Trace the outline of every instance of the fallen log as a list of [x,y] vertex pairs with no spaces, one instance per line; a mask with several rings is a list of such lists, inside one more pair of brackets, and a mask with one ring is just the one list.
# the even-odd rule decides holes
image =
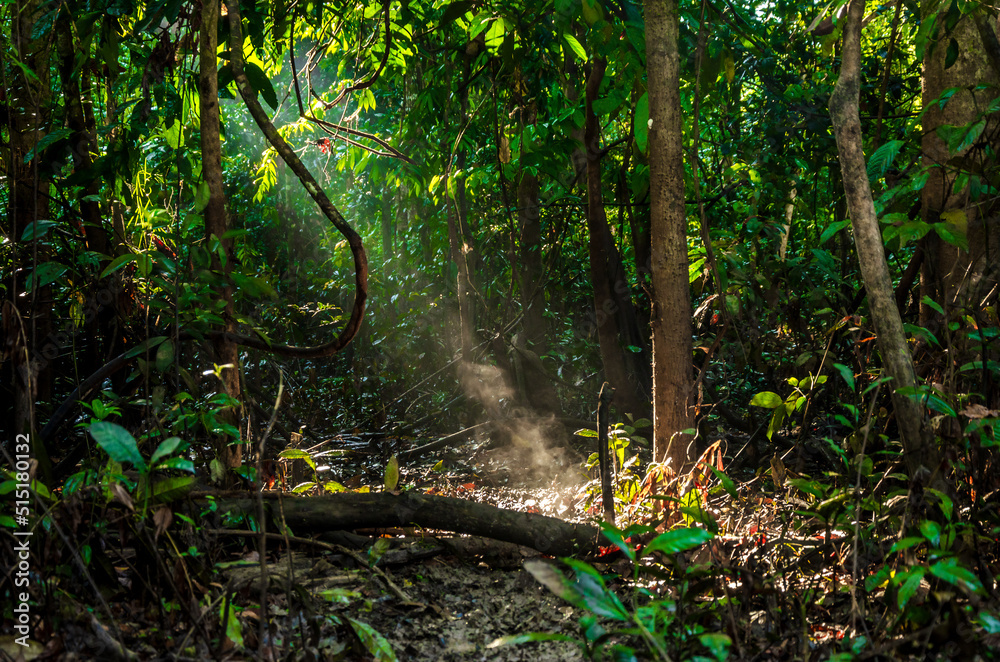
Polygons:
[[[284,522],[296,535],[363,528],[416,527],[481,536],[524,546],[552,556],[587,556],[596,552],[598,544],[603,540],[597,527],[587,524],[572,524],[559,519],[538,514],[518,512],[456,498],[428,495],[413,491],[398,494],[386,493],[344,493],[307,497],[265,493],[261,495],[272,518],[283,516]],[[243,512],[253,514],[257,512],[255,498],[216,498],[220,513]]]

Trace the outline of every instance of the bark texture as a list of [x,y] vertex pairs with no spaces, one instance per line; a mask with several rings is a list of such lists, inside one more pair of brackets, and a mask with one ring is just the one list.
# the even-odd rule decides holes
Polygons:
[[[62,344],[50,340],[52,296],[50,287],[29,286],[25,276],[48,259],[44,243],[37,240],[22,240],[25,230],[35,221],[50,218],[47,176],[42,165],[45,154],[32,154],[48,127],[50,46],[48,30],[35,36],[36,25],[46,8],[36,1],[30,0],[11,9],[9,48],[13,50],[11,54],[25,69],[11,66],[5,105],[6,136],[5,165],[6,184],[8,188],[6,216],[1,221],[4,225],[4,235],[13,241],[13,263],[2,313],[4,348],[11,360],[4,363],[4,377],[13,397],[5,398],[6,428],[12,435],[35,432],[36,422],[35,403],[49,401],[53,366],[63,349]],[[48,458],[38,435],[32,435],[32,454],[41,464],[41,474],[48,478]]]
[[[217,241],[221,244],[224,260],[219,258],[219,251],[212,250],[212,270],[220,282],[215,288],[224,306],[224,333],[212,340],[218,364],[226,367],[221,370],[221,381],[226,394],[237,400],[241,399],[238,345],[228,334],[233,333],[236,327],[231,284],[229,278],[233,259],[232,240],[225,236],[228,230],[228,216],[226,199],[223,187],[221,155],[221,128],[217,77],[218,26],[220,14],[220,0],[206,0],[202,6],[199,63],[200,132],[202,160],[202,177],[209,190],[208,201],[203,211],[206,242],[210,247]],[[238,467],[242,462],[242,444],[230,444],[228,436],[220,436],[217,440],[216,455],[226,468]],[[240,426],[239,408],[234,406],[220,412],[220,419],[238,430]]]
[[916,400],[898,393],[898,389],[916,387],[916,377],[888,271],[882,239],[866,169],[859,112],[860,68],[860,36],[865,4],[864,0],[852,0],[845,23],[841,71],[830,101],[830,110],[838,148],[846,199],[851,218],[857,255],[868,298],[869,306],[885,371],[891,379],[892,398],[904,450],[904,458],[911,480],[924,479],[927,472],[937,469],[939,461],[923,408]]
[[645,417],[649,410],[649,392],[643,385],[646,369],[638,367],[636,359],[626,353],[625,344],[642,348],[646,344],[639,334],[629,287],[614,240],[609,230],[604,205],[601,165],[602,158],[600,125],[592,106],[598,95],[606,70],[607,62],[601,58],[593,58],[586,87],[584,143],[586,150],[587,204],[590,268],[595,300],[595,321],[605,377],[617,391],[617,403],[620,409],[637,417]]
[[[941,239],[936,232],[927,233],[922,242],[924,257],[921,267],[921,301],[925,295],[946,311],[943,317],[928,305],[921,303],[920,323],[931,330],[949,347],[949,358],[954,367],[979,359],[997,360],[997,356],[983,357],[981,343],[969,343],[963,334],[950,334],[945,324],[968,315],[977,320],[984,320],[984,308],[997,304],[998,256],[1000,249],[1000,230],[997,226],[998,205],[993,196],[982,192],[975,198],[970,186],[960,184],[958,176],[970,174],[984,182],[995,181],[999,172],[994,154],[1000,145],[1000,120],[981,115],[998,93],[1000,86],[1000,57],[997,53],[997,20],[980,9],[961,17],[950,31],[941,28],[936,42],[929,43],[925,50],[923,74],[922,156],[929,177],[921,192],[922,220],[947,230],[967,243],[967,249]],[[975,127],[981,123],[982,133],[966,147],[953,153],[944,138],[946,125]],[[983,370],[972,389],[982,392],[991,408],[1000,404],[1000,396],[991,371]],[[939,25],[946,24],[947,5],[939,6],[924,2],[922,21],[931,21],[937,12]],[[954,389],[952,369],[928,376]],[[945,66],[950,40],[954,39],[959,53],[951,66]],[[947,88],[956,88],[943,108],[938,99]]]
[[[456,498],[426,495],[416,492],[404,492],[398,495],[384,492],[372,494],[346,493],[313,497],[282,497],[279,507],[278,495],[263,494],[274,518],[280,515],[296,535],[351,529],[416,526],[481,536],[529,547],[554,556],[581,555],[595,552],[602,537],[597,527],[587,524],[571,524],[558,519],[536,514],[517,512]],[[246,499],[218,499],[220,512],[242,511],[255,514],[257,510],[256,500]]]
[[649,112],[649,152],[651,219],[651,261],[653,366],[654,460],[667,463],[678,472],[688,460],[691,437],[682,431],[695,427],[692,406],[693,389],[691,308],[688,275],[681,110],[679,89],[680,69],[678,49],[679,13],[677,0],[645,0]]

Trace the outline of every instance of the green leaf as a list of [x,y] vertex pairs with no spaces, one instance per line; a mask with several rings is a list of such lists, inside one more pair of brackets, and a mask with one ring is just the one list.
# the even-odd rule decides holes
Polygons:
[[387,463],[384,474],[384,483],[386,491],[395,491],[398,485],[399,479],[399,464],[397,456],[393,455]]
[[242,626],[238,616],[238,608],[227,599],[221,601],[219,614],[221,618],[226,617],[226,636],[236,648],[243,648]]
[[56,262],[51,261],[40,264],[31,272],[26,280],[25,287],[29,290],[36,288],[41,288],[54,282],[67,271],[67,266]]
[[91,435],[113,461],[121,463],[130,463],[138,470],[144,472],[148,466],[138,449],[136,440],[129,432],[119,425],[108,422],[100,421],[92,424],[89,429]]
[[440,25],[444,27],[448,27],[458,19],[465,17],[463,16],[474,8],[474,3],[470,0],[463,0],[461,1],[452,3],[446,7],[442,15]]
[[820,246],[840,231],[851,224],[850,219],[832,223],[825,228],[820,238]]
[[947,49],[944,66],[945,70],[949,69],[956,61],[959,54],[959,48],[957,40],[953,37],[952,37],[949,42]]
[[184,442],[179,437],[173,436],[162,441],[154,452],[150,459],[150,465],[153,466],[162,459],[175,454],[182,446]]
[[849,389],[853,391],[855,387],[855,381],[852,369],[845,365],[834,362],[833,366],[838,372],[849,388]]
[[62,128],[46,134],[36,143],[34,147],[25,154],[23,162],[27,164],[38,154],[57,142],[69,136],[73,131],[69,128]]
[[162,336],[158,336],[149,339],[143,343],[136,346],[126,352],[126,358],[130,358],[138,356],[146,352],[159,345],[167,339],[167,337]]
[[939,499],[942,512],[947,520],[951,521],[954,506],[953,501],[950,497],[941,491],[933,488],[928,487],[924,489],[935,496]]
[[940,543],[941,528],[937,523],[931,520],[923,520],[920,523],[918,528],[927,540],[936,548]]
[[185,497],[197,485],[195,476],[177,476],[160,479],[154,482],[150,496],[150,500],[156,503],[169,503]]
[[261,95],[263,99],[270,107],[273,110],[277,109],[278,104],[276,94],[270,80],[259,66],[253,62],[248,60],[245,64],[245,71],[247,79],[255,91]]
[[672,554],[695,548],[703,544],[712,538],[713,534],[706,530],[692,527],[671,530],[659,535],[648,544],[643,550],[644,555],[659,551],[668,554]]
[[937,577],[967,591],[979,594],[984,594],[984,589],[979,579],[968,569],[960,565],[958,559],[953,557],[948,557],[930,566],[930,572]]
[[1000,633],[1000,619],[995,615],[985,611],[981,611],[979,615],[978,619],[984,630],[988,634],[996,634]]
[[731,639],[728,635],[720,633],[707,633],[698,635],[699,642],[709,650],[714,655],[717,660],[726,660],[728,657],[728,650],[732,643]]
[[128,263],[135,261],[137,259],[138,255],[134,253],[127,253],[116,258],[105,268],[100,277],[102,279],[121,268]]
[[598,438],[598,434],[596,430],[592,430],[588,428],[584,428],[576,431],[574,435],[582,437],[591,438]]
[[495,53],[500,46],[506,33],[506,23],[502,17],[497,17],[490,22],[485,37],[485,45],[490,51]]
[[966,251],[969,251],[968,238],[964,233],[955,229],[952,225],[944,223],[935,223],[932,227],[941,239],[953,245]]
[[956,418],[958,413],[941,397],[927,387],[902,387],[897,389],[897,393],[918,401],[932,410]]
[[751,405],[770,409],[775,409],[779,407],[783,404],[782,398],[776,393],[769,391],[764,391],[753,396],[750,403]]
[[822,499],[825,495],[825,494],[820,484],[816,481],[800,478],[786,478],[787,482],[801,491],[818,499]]
[[389,549],[390,543],[388,538],[378,538],[369,549],[368,554],[369,567],[374,567],[378,561]]
[[774,408],[774,412],[769,423],[768,429],[766,434],[768,439],[771,440],[776,432],[780,431],[787,416],[789,411],[784,407]]
[[617,620],[624,621],[629,619],[628,612],[613,591],[608,589],[602,577],[593,567],[586,563],[575,559],[568,558],[563,561],[572,568],[576,575],[574,586],[582,600],[582,605],[596,615]]
[[923,543],[925,538],[917,536],[910,536],[902,538],[894,543],[890,549],[890,553],[893,553],[904,550]]
[[636,557],[635,551],[631,544],[626,541],[624,533],[612,524],[605,522],[599,522],[604,536],[618,547],[630,560],[634,562]]
[[194,473],[194,463],[189,459],[182,457],[172,457],[164,460],[155,467],[158,469],[171,469]]
[[281,459],[304,459],[311,458],[310,454],[300,449],[291,448],[281,451],[278,456]]
[[942,307],[936,302],[927,295],[925,295],[921,300],[922,304],[927,306],[936,311],[939,315],[944,315],[944,311]]
[[157,349],[155,361],[155,364],[158,371],[163,372],[172,364],[174,357],[174,345],[172,340],[167,340],[161,344]]
[[563,38],[567,43],[574,54],[583,62],[587,62],[588,60],[587,54],[584,48],[576,38],[576,37],[568,32],[563,34]]
[[31,241],[35,239],[39,239],[45,236],[50,228],[59,224],[57,221],[47,220],[36,220],[25,227],[21,237],[21,241]]
[[576,607],[589,610],[597,615],[623,621],[628,619],[627,611],[615,595],[609,591],[598,573],[585,563],[571,559],[565,560],[576,572],[576,580],[569,578],[551,564],[541,560],[529,560],[524,563],[524,568],[538,581],[556,595]]
[[[713,534],[718,533],[719,527],[717,522],[713,516],[698,503],[695,505],[682,505],[679,509],[683,516],[686,524],[692,524],[697,523],[703,525],[707,531]],[[698,494],[693,489],[689,494]]]
[[901,140],[890,140],[878,148],[870,158],[867,167],[867,173],[870,179],[879,178],[884,177],[889,168],[905,143]]
[[197,188],[195,198],[195,209],[197,213],[201,213],[205,208],[209,201],[211,192],[207,181],[202,181]]
[[738,498],[738,493],[734,481],[730,478],[722,471],[712,465],[708,465],[711,470],[720,481],[727,494],[734,500]]
[[913,596],[919,587],[923,578],[926,569],[918,566],[910,569],[908,572],[909,575],[900,587],[897,594],[897,602],[899,609],[903,609],[912,596]]

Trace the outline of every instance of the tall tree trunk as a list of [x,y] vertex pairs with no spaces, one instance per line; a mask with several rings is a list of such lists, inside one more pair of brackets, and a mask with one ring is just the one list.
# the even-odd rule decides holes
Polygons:
[[[478,343],[476,328],[476,315],[474,295],[474,267],[475,257],[474,242],[467,222],[468,210],[465,183],[466,152],[460,138],[468,128],[468,85],[461,90],[456,135],[460,137],[448,148],[449,160],[447,169],[450,178],[454,178],[454,188],[451,182],[445,183],[448,193],[446,214],[450,255],[456,267],[456,297],[459,311],[459,339],[463,360],[470,362],[473,358],[473,349]],[[465,58],[463,73],[466,78],[469,74],[469,60]],[[449,124],[450,104],[445,110],[445,123]],[[463,369],[459,366],[459,375]]]
[[678,48],[679,14],[677,0],[645,0],[648,93],[650,130],[649,135],[652,314],[653,362],[654,456],[655,461],[668,462],[675,471],[680,471],[689,460],[690,435],[684,431],[694,428],[691,307],[688,274],[688,262],[680,92],[680,68]]
[[[12,434],[33,433],[36,427],[35,401],[49,401],[53,363],[63,348],[50,338],[52,297],[50,287],[27,286],[24,276],[47,260],[45,248],[39,240],[22,241],[23,233],[34,221],[51,218],[48,203],[49,184],[40,167],[43,155],[29,156],[42,139],[49,120],[49,34],[33,35],[42,10],[38,2],[30,1],[17,7],[10,25],[14,55],[23,68],[12,67],[10,73],[12,84],[7,91],[7,136],[6,169],[8,193],[4,232],[14,244],[12,274],[3,311],[5,351],[10,353],[10,372],[4,372],[12,391],[8,429]],[[41,463],[40,476],[49,479],[48,457],[39,435],[32,434],[32,456]]]
[[383,186],[382,195],[380,199],[380,221],[382,266],[384,267],[394,254],[395,232],[395,220],[392,213],[392,200],[393,194],[389,185],[387,184]]
[[[517,190],[517,213],[520,230],[519,245],[520,268],[518,281],[520,294],[523,333],[514,338],[514,365],[518,373],[516,382],[523,387],[520,395],[525,404],[538,413],[561,416],[562,410],[554,384],[544,370],[540,357],[546,351],[546,329],[544,320],[546,275],[544,271],[542,256],[542,229],[539,199],[539,179],[533,168],[526,167],[522,161]],[[520,111],[523,145],[524,132],[537,121],[537,108],[533,99],[524,98],[520,91],[532,89],[531,83],[518,70],[515,88]]]
[[587,164],[587,216],[589,235],[590,268],[595,298],[595,321],[606,380],[617,390],[616,401],[620,409],[636,416],[645,417],[649,410],[649,395],[643,386],[641,377],[643,373],[628,369],[635,361],[626,354],[623,343],[634,345],[638,335],[628,282],[625,278],[617,248],[609,230],[604,205],[601,171],[600,125],[593,108],[606,68],[606,60],[594,57],[586,87],[585,102],[585,143]]
[[[1000,87],[1000,62],[989,55],[997,50],[996,20],[980,9],[959,18],[951,32],[942,27],[937,41],[926,45],[923,66],[922,153],[928,177],[922,192],[922,220],[939,228],[946,229],[968,244],[966,248],[944,241],[934,231],[924,237],[922,247],[925,253],[921,269],[921,294],[945,309],[944,319],[927,303],[921,304],[921,323],[935,332],[949,350],[949,360],[954,368],[976,359],[985,360],[979,342],[969,346],[960,333],[950,337],[946,324],[968,315],[980,321],[983,308],[997,303],[994,290],[998,282],[997,257],[1000,250],[1000,231],[996,228],[997,203],[991,203],[986,188],[975,200],[969,186],[956,187],[960,174],[975,174],[982,182],[997,181],[997,164],[991,156],[1000,146],[997,139],[1000,123],[996,117],[980,117],[982,112],[997,95]],[[985,126],[980,136],[963,150],[953,154],[938,129],[945,125],[967,126],[983,121]],[[991,407],[1000,404],[1000,397],[992,383],[993,373],[988,369],[974,378],[984,382],[973,387],[992,401]],[[937,12],[939,25],[944,25],[949,6],[924,3],[922,21],[931,21]],[[958,45],[958,54],[951,66],[946,67],[948,45],[953,38]],[[937,100],[947,88],[957,88],[942,109]],[[949,378],[954,372],[950,369],[934,378],[952,387]]]
[[[210,247],[216,241],[220,241],[225,257],[224,264],[217,251],[212,250],[212,271],[220,281],[216,289],[221,300],[225,302],[224,317],[225,330],[233,333],[236,329],[232,292],[229,277],[233,261],[232,240],[225,236],[229,228],[221,165],[221,130],[217,72],[218,24],[220,13],[220,0],[205,0],[202,7],[202,21],[200,37],[199,79],[200,127],[203,178],[209,189],[209,199],[203,212],[206,241]],[[213,343],[219,365],[229,365],[220,373],[225,393],[238,401],[241,397],[238,345],[224,336],[219,336]],[[242,445],[222,434],[217,441],[216,455],[226,468],[236,468],[242,464]],[[240,430],[239,407],[233,406],[222,410],[220,418],[224,422]],[[242,48],[243,44],[230,44],[230,48]]]
[[[96,128],[90,94],[89,75],[82,68],[88,61],[78,59],[76,46],[73,39],[75,29],[67,12],[60,12],[57,31],[58,69],[64,100],[67,126],[72,132],[70,139],[74,171],[77,176],[91,178],[83,186],[80,203],[80,226],[87,249],[101,255],[110,255],[108,236],[98,200],[100,188],[97,176],[90,172],[96,150]],[[84,329],[88,350],[82,353],[81,361],[83,374],[93,374],[103,363],[102,339],[109,344],[114,340],[105,336],[106,328],[102,329],[102,315],[87,315]],[[104,279],[98,286],[107,288],[112,282],[113,276]],[[103,271],[111,257],[98,263],[98,271]],[[98,295],[96,286],[89,295],[92,300]],[[104,311],[103,318],[108,319],[110,311]]]
[[859,112],[860,70],[860,36],[865,4],[864,0],[853,0],[850,4],[846,20],[840,74],[829,103],[841,166],[844,189],[851,218],[856,248],[879,348],[887,375],[891,378],[892,398],[904,450],[904,458],[911,480],[926,480],[926,474],[938,469],[939,459],[922,406],[915,399],[899,393],[900,389],[916,387],[917,382],[899,312],[896,306],[880,231],[866,169]]

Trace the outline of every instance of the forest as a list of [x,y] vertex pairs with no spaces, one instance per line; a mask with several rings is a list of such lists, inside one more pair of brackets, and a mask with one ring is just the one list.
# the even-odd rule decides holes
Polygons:
[[1000,651],[1000,473],[992,468],[1000,416],[1000,228],[1000,9],[978,0],[759,0],[9,0],[0,4],[3,50],[0,108],[0,496],[0,658],[15,660],[995,660]]

